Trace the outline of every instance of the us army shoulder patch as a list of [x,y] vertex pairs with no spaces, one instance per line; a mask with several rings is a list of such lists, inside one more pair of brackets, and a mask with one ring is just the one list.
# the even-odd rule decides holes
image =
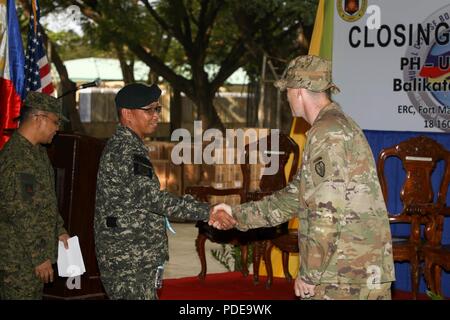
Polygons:
[[36,179],[34,175],[25,173],[19,173],[19,180],[20,182],[22,199],[26,201],[31,201],[36,192]]
[[325,176],[326,166],[322,159],[322,157],[320,157],[314,160],[314,167],[315,171],[319,176],[323,178]]
[[333,170],[330,158],[326,150],[312,157],[309,168],[312,179],[315,187],[324,182],[332,174]]

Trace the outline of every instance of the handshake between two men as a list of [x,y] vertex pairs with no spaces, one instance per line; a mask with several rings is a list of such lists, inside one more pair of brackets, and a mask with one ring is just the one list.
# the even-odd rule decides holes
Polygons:
[[[219,230],[228,230],[236,226],[238,222],[233,216],[232,212],[232,208],[228,205],[223,203],[212,206],[210,210],[210,215],[209,219],[208,224]],[[316,295],[315,289],[316,285],[304,281],[301,277],[297,277],[295,281],[294,289],[296,296],[300,297],[303,299],[310,299]]]
[[237,220],[233,217],[231,208],[228,204],[221,203],[211,207],[209,219],[208,224],[219,230],[228,230],[233,228],[237,224]]

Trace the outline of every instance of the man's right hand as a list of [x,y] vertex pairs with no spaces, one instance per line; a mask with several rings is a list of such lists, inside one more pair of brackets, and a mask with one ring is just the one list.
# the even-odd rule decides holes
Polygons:
[[208,222],[208,224],[220,230],[227,230],[233,228],[237,223],[237,221],[233,218],[231,210],[231,207],[227,205],[222,203],[211,208],[210,214],[210,218]]
[[41,279],[43,283],[53,282],[54,277],[54,273],[51,262],[49,259],[35,268],[35,273],[37,277]]

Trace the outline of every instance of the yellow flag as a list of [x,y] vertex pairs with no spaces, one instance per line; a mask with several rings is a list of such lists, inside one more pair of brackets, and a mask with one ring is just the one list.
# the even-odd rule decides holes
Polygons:
[[[320,0],[317,10],[314,27],[309,50],[309,54],[323,57],[331,60],[332,56],[333,23],[334,5],[334,1],[330,1]],[[291,125],[290,135],[299,146],[300,150],[300,161],[302,158],[302,154],[306,138],[306,133],[310,126],[303,118],[294,118]],[[282,253],[278,248],[273,248],[271,255],[273,272],[273,276],[278,277],[284,277],[282,262]],[[296,277],[299,267],[299,261],[298,254],[290,254],[289,259],[289,271],[293,277]],[[289,223],[289,229],[298,229],[298,218],[293,218]],[[293,158],[292,156],[286,165],[285,172],[287,178],[292,166]],[[265,267],[261,264],[260,274],[265,276],[266,272]]]
[[[334,1],[330,1],[320,0],[317,10],[315,22],[309,50],[309,54],[319,56],[331,60],[332,56],[333,21]],[[294,118],[291,126],[290,135],[296,142],[299,146],[302,153],[306,138],[305,134],[310,126],[303,118]],[[286,173],[290,172],[292,164],[292,159],[286,164]]]

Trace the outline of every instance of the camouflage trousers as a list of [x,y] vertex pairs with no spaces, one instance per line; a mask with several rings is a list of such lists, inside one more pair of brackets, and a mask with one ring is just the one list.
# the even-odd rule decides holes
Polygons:
[[315,287],[315,296],[310,299],[313,300],[391,300],[391,282],[381,284],[377,287],[369,289],[366,284],[322,284]]
[[109,298],[113,300],[157,300],[158,298],[157,291],[155,287],[155,282],[156,270],[154,271],[150,271],[149,274],[142,275],[138,275],[134,277],[117,275],[115,276],[104,276],[102,272],[101,278],[104,288]]
[[19,266],[6,270],[0,270],[0,300],[42,300],[44,283],[35,275],[33,266],[29,265],[27,266]]

